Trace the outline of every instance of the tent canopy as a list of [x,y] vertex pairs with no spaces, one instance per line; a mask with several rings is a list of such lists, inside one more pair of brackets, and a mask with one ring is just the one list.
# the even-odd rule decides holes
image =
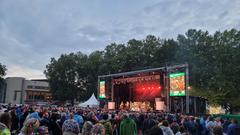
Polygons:
[[94,92],[91,97],[86,101],[82,103],[79,104],[80,107],[85,107],[90,106],[88,107],[98,106],[99,104],[99,102],[96,98],[94,94]]

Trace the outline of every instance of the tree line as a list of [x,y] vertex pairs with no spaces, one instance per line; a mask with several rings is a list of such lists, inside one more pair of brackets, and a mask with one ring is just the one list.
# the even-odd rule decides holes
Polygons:
[[212,34],[207,31],[191,29],[184,34],[178,35],[176,39],[163,39],[150,34],[141,40],[132,39],[125,43],[112,43],[106,46],[104,50],[95,51],[88,55],[81,52],[67,54],[63,54],[58,58],[51,58],[50,64],[46,65],[46,69],[44,72],[49,81],[52,92],[55,99],[67,100],[71,100],[75,99],[80,100],[86,100],[93,92],[96,93],[97,89],[97,76],[99,75],[122,72],[171,65],[186,63],[186,61],[189,65],[190,71],[190,84],[192,88],[191,94],[207,98],[211,104],[216,104],[221,105],[226,108],[234,109],[240,107],[240,98],[239,94],[240,88],[240,31],[236,30],[237,29],[226,30],[222,32],[218,31]]

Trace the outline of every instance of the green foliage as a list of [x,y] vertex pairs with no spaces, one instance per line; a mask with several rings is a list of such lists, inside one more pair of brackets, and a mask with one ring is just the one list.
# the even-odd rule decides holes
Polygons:
[[2,65],[0,62],[0,78],[1,78],[6,75],[6,70],[7,70],[5,65]]
[[182,50],[177,56],[182,58],[181,62],[185,61],[189,63],[191,68],[190,73],[190,79],[191,85],[195,87],[198,93],[194,95],[201,95],[207,98],[211,103],[215,104],[219,104],[227,108],[229,107],[234,109],[240,107],[240,99],[238,94],[237,94],[240,90],[240,82],[239,77],[240,67],[240,32],[233,29],[229,31],[217,32],[210,36],[207,32],[192,30],[188,31],[185,36],[181,35],[178,38],[179,43]]
[[131,39],[125,44],[121,44],[113,43],[109,45],[102,51],[96,51],[87,56],[81,53],[74,53],[62,55],[58,60],[52,58],[50,64],[48,64],[45,73],[50,82],[51,87],[55,95],[61,99],[71,99],[79,97],[82,100],[90,96],[92,92],[97,92],[97,76],[99,75],[129,71],[154,67],[184,63],[189,63],[190,71],[190,84],[194,89],[191,94],[204,97],[208,99],[211,104],[218,104],[227,107],[235,108],[240,107],[240,100],[238,92],[240,91],[240,31],[233,29],[228,31],[220,32],[218,31],[213,34],[210,34],[206,31],[190,29],[183,35],[178,35],[177,39],[161,39],[152,35],[147,36],[145,39],[141,40]]
[[87,78],[86,65],[87,59],[88,57],[80,52],[79,52],[75,54],[73,53],[61,55],[59,59],[57,60],[54,58],[52,58],[50,64],[47,65],[44,73],[49,80],[50,85],[53,95],[55,99],[67,100],[71,100],[73,102],[74,99],[81,98],[83,95],[84,91],[86,91]]
[[2,86],[4,81],[3,76],[7,75],[6,74],[6,70],[7,70],[5,65],[2,65],[0,62],[0,90]]

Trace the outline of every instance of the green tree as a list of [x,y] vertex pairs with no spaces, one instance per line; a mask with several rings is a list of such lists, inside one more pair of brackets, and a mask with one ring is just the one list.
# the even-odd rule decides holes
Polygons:
[[122,59],[125,53],[125,50],[126,48],[124,44],[119,44],[113,43],[107,46],[106,47],[103,54],[104,58],[104,69],[106,70],[104,70],[106,74],[113,73],[122,72],[124,60]]
[[[4,84],[4,78],[3,78],[6,74],[6,70],[7,70],[5,65],[2,65],[0,62],[0,91],[1,90]],[[0,92],[0,94],[2,94],[1,91]]]
[[238,92],[240,91],[240,37],[240,31],[233,29],[228,31],[220,32],[218,31],[213,34],[210,34],[206,31],[190,29],[183,35],[179,35],[176,40],[172,39],[161,39],[152,35],[148,35],[145,39],[141,40],[131,39],[125,44],[119,44],[113,43],[105,47],[104,51],[95,51],[88,56],[81,53],[63,55],[57,60],[52,57],[50,64],[48,64],[45,73],[50,82],[50,85],[56,98],[69,99],[80,97],[79,99],[85,99],[91,95],[92,93],[97,91],[97,76],[99,75],[122,72],[162,66],[169,65],[180,64],[188,62],[190,70],[190,84],[194,90],[191,94],[198,96],[202,96],[208,99],[213,104],[218,104],[228,108],[234,109],[240,107],[240,100]]
[[86,67],[87,71],[86,69],[88,81],[87,86],[87,90],[85,95],[85,99],[89,98],[92,94],[92,93],[96,93],[94,94],[97,95],[97,90],[98,86],[97,81],[99,80],[97,80],[98,75],[105,74],[105,72],[107,72],[103,63],[104,61],[103,56],[103,52],[101,51],[96,51],[92,53],[91,53],[88,58]]
[[72,105],[74,101],[74,99],[81,99],[83,98],[86,91],[86,85],[88,81],[86,69],[85,70],[87,59],[87,55],[85,55],[80,52],[79,52],[75,54],[73,53],[61,55],[59,59],[51,58],[51,59],[50,63],[46,66],[45,74],[47,78],[49,81],[52,93],[55,99],[66,100],[71,100]]
[[159,47],[157,48],[155,53],[154,56],[154,67],[156,67],[168,65],[172,65],[176,64],[176,60],[175,56],[177,52],[179,47],[177,42],[172,39],[167,39],[169,40],[163,40]]
[[6,70],[7,70],[5,65],[2,65],[0,62],[0,78],[1,78],[6,75]]
[[226,108],[231,108],[230,111],[236,109],[234,108],[240,107],[239,104],[240,99],[237,93],[239,90],[239,79],[238,75],[240,71],[239,66],[239,46],[240,42],[239,35],[239,31],[233,29],[233,30],[221,32],[217,32],[211,35],[206,31],[189,30],[185,35],[178,35],[178,41],[180,48],[175,58],[180,62],[188,62],[190,65],[190,79],[191,85],[195,88],[197,95],[203,96],[207,98],[213,104],[217,104],[221,105]]

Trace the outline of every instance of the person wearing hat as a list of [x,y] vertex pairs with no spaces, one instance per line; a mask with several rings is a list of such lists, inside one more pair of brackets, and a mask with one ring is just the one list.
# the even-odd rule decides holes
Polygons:
[[105,132],[106,134],[105,129],[105,127],[100,123],[96,123],[92,128],[91,130],[92,134],[93,135],[106,135]]
[[83,126],[82,133],[82,135],[91,135],[91,132],[93,125],[91,121],[86,121]]
[[113,134],[112,125],[110,121],[108,120],[108,116],[109,117],[107,113],[105,113],[105,115],[104,113],[102,117],[104,118],[100,121],[98,122],[101,123],[105,128],[105,134],[108,135],[112,135]]
[[29,118],[31,119],[27,119],[24,123],[23,129],[22,127],[20,134],[18,135],[37,135],[38,133],[38,129],[40,125],[40,123],[38,119],[34,118]]
[[74,115],[73,113],[70,113],[70,119],[69,119],[64,122],[62,127],[63,135],[77,135],[81,132],[80,131],[79,127],[78,122],[73,119]]
[[38,129],[39,135],[49,135],[48,128],[49,127],[44,126],[40,126]]

